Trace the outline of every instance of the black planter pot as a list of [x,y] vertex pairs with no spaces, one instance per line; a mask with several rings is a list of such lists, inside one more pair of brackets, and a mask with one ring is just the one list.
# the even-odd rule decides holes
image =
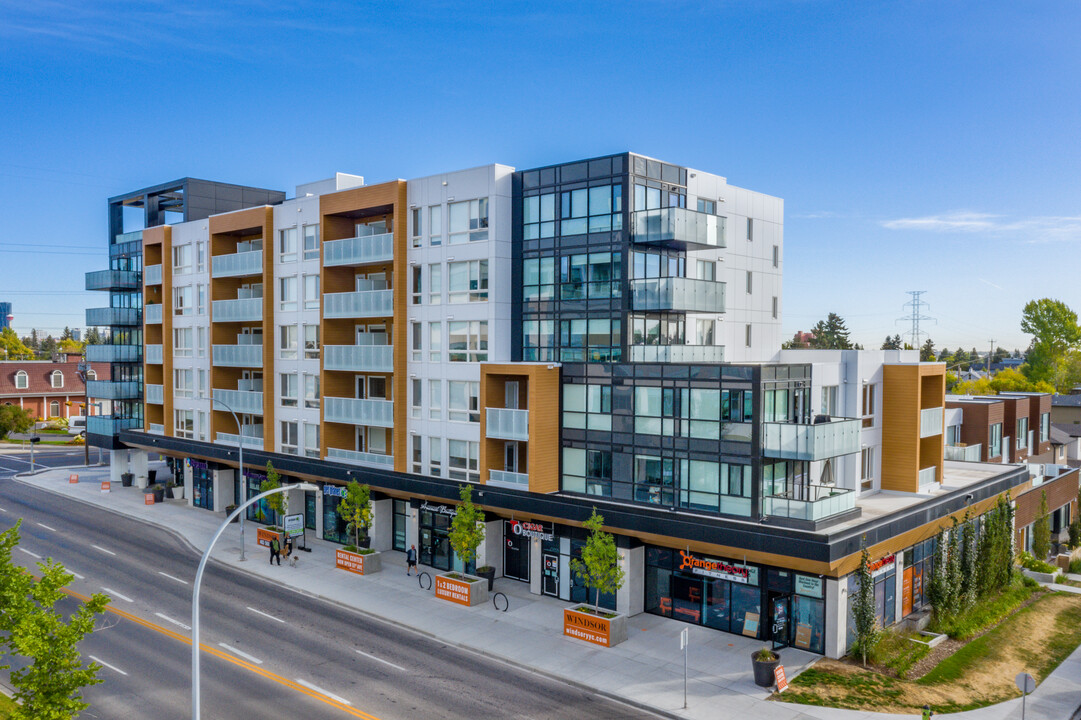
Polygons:
[[152,487],[152,492],[154,496],[155,503],[159,503],[163,502],[165,493],[165,488],[160,485],[156,485]]
[[134,479],[134,473],[122,473],[121,476],[122,487],[131,487],[133,483]]
[[359,547],[361,548],[370,549],[371,543],[371,538],[366,536],[359,540]]
[[770,661],[761,661],[755,658],[759,651],[755,651],[752,655],[752,663],[755,682],[758,686],[766,688],[772,687],[775,683],[775,677],[774,673],[776,668],[780,663],[780,657],[779,653],[773,652],[774,660]]
[[174,499],[175,497],[174,492],[174,488],[170,486],[166,486],[165,491],[165,496],[170,499]]
[[487,580],[488,587],[488,591],[492,592],[494,586],[495,572],[495,568],[490,566],[483,568],[478,568],[476,572],[477,576]]

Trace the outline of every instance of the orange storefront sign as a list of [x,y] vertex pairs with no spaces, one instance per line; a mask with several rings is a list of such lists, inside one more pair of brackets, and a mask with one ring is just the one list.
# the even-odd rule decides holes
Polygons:
[[345,570],[358,574],[364,575],[364,555],[357,553],[350,552],[340,549],[336,549],[336,567]]
[[912,602],[913,598],[912,589],[913,567],[909,567],[904,570],[902,584],[902,616],[908,616],[912,611]]
[[258,528],[257,533],[257,544],[269,548],[272,539],[277,538],[279,539],[279,545],[281,548],[281,542],[280,533],[263,528]]
[[609,619],[569,609],[564,609],[564,635],[607,647],[610,647],[611,629],[611,624]]
[[443,576],[436,576],[435,591],[435,596],[445,600],[468,606],[470,606],[470,583]]
[[144,505],[154,505],[154,495],[151,493],[145,493],[144,496]]

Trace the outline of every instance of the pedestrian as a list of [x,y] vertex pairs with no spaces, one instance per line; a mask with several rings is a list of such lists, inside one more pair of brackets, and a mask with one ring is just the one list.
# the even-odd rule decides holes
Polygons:
[[925,704],[923,708],[921,719],[924,720],[930,720],[934,713],[932,711],[929,705]]
[[417,571],[417,552],[414,543],[407,552],[407,575],[411,575],[410,571]]
[[289,561],[291,567],[295,568],[297,563],[297,556],[293,553],[294,547],[292,538],[287,538],[285,548],[285,554]]
[[274,536],[270,542],[270,564],[273,565],[276,558],[277,559],[277,563],[280,567],[281,562],[280,545],[278,537]]

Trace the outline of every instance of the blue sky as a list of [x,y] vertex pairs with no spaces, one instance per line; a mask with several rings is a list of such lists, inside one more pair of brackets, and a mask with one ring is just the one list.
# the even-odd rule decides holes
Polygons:
[[905,331],[905,290],[925,290],[935,345],[985,349],[991,337],[1010,349],[1028,344],[1018,324],[1026,300],[1049,295],[1080,309],[1075,259],[1081,238],[1081,146],[1078,142],[1081,6],[1073,2],[834,2],[800,1],[457,3],[110,2],[0,1],[0,299],[14,302],[16,330],[83,325],[82,309],[105,304],[104,294],[82,292],[84,271],[106,267],[106,198],[183,175],[286,190],[337,171],[360,173],[371,182],[499,162],[523,168],[629,149],[726,176],[732,184],[785,198],[784,330],[789,335],[833,311],[845,317],[857,341],[876,348],[886,335]]

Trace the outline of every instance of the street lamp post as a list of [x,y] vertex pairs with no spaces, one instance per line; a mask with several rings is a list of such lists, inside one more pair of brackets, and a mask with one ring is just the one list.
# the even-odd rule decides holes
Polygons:
[[77,367],[77,375],[84,384],[84,460],[85,464],[89,469],[89,446],[86,442],[85,429],[86,431],[86,418],[89,417],[89,404],[87,378],[90,365],[84,360],[80,361]]
[[230,522],[249,506],[270,495],[294,490],[317,491],[319,487],[310,483],[298,483],[272,489],[261,493],[248,500],[242,505],[236,508],[222,524],[213,537],[203,554],[195,577],[192,598],[192,720],[199,720],[201,716],[200,711],[200,653],[199,596],[204,570],[214,545],[227,528]]
[[[243,448],[244,438],[243,427],[237,415],[227,403],[220,399],[216,398],[212,396],[212,403],[216,402],[226,408],[233,416],[238,429],[238,461],[239,487],[241,488],[242,496],[246,498],[247,492],[243,466]],[[245,520],[243,514],[240,518],[241,551],[239,561],[246,561],[245,548]],[[238,499],[234,497],[234,502]]]

